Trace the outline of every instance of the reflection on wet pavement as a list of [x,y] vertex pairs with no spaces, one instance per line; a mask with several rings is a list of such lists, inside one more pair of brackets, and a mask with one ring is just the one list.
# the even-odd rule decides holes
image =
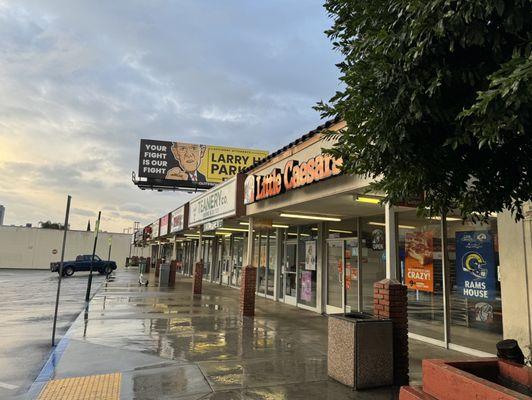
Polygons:
[[114,282],[107,283],[94,298],[86,315],[77,319],[71,330],[70,342],[55,372],[56,378],[115,372],[121,372],[123,376],[121,399],[194,399],[198,398],[221,399],[334,399],[353,398],[390,399],[395,395],[391,389],[355,392],[327,378],[327,319],[321,315],[257,297],[256,318],[239,318],[239,291],[213,284],[204,283],[204,295],[191,296],[191,280],[179,276],[175,288],[138,287],[136,271],[119,270]]

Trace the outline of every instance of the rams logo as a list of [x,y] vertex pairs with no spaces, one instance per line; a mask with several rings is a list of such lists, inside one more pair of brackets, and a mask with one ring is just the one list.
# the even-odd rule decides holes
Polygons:
[[468,252],[463,256],[462,263],[462,267],[463,271],[468,272],[476,278],[484,279],[487,277],[488,271],[486,267],[486,262],[482,256],[476,252]]

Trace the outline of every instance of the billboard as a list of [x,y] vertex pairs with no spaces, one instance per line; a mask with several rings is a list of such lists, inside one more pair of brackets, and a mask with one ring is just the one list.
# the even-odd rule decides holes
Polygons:
[[433,249],[433,234],[430,230],[425,232],[415,232],[407,233],[405,239],[405,244],[406,256],[405,261],[406,277],[405,281],[407,285],[408,289],[430,292],[434,292],[433,261],[434,254]]
[[493,237],[489,231],[462,231],[456,233],[456,277],[459,293],[468,298],[488,300],[494,299],[496,294],[496,270]]
[[268,155],[267,151],[227,147],[165,141],[142,139],[140,143],[140,151],[138,177],[141,177],[183,183],[187,186],[195,185],[199,186],[210,187],[217,183],[224,181]]

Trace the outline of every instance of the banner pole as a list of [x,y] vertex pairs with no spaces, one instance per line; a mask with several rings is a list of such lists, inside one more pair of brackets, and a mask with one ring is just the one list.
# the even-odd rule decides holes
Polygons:
[[[110,264],[111,253],[112,247],[112,237],[109,237],[108,242],[109,246],[108,255],[107,266],[111,265]],[[109,276],[109,274],[107,274],[106,278],[110,277]]]
[[57,319],[58,309],[60,294],[61,284],[63,272],[63,268],[65,249],[67,232],[68,228],[71,199],[71,197],[69,194],[67,197],[67,203],[66,207],[64,229],[62,246],[61,259],[59,269],[59,276],[56,297],[55,309],[54,314],[52,336],[52,347],[55,346],[55,338]]
[[93,272],[93,268],[95,255],[97,244],[99,230],[101,214],[101,211],[99,211],[95,229],[95,233],[93,250],[92,255],[88,281],[87,286],[86,294],[85,299],[86,305],[87,307],[90,299],[90,295],[92,282]]

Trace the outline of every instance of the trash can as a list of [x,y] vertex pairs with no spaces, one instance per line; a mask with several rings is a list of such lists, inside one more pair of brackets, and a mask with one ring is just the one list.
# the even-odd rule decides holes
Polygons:
[[328,316],[328,376],[342,383],[355,389],[365,389],[393,385],[393,326],[391,320],[378,319],[369,314],[363,313],[347,313],[345,314],[333,314]]
[[159,286],[168,286],[169,284],[170,270],[170,264],[168,263],[161,263],[159,269]]

